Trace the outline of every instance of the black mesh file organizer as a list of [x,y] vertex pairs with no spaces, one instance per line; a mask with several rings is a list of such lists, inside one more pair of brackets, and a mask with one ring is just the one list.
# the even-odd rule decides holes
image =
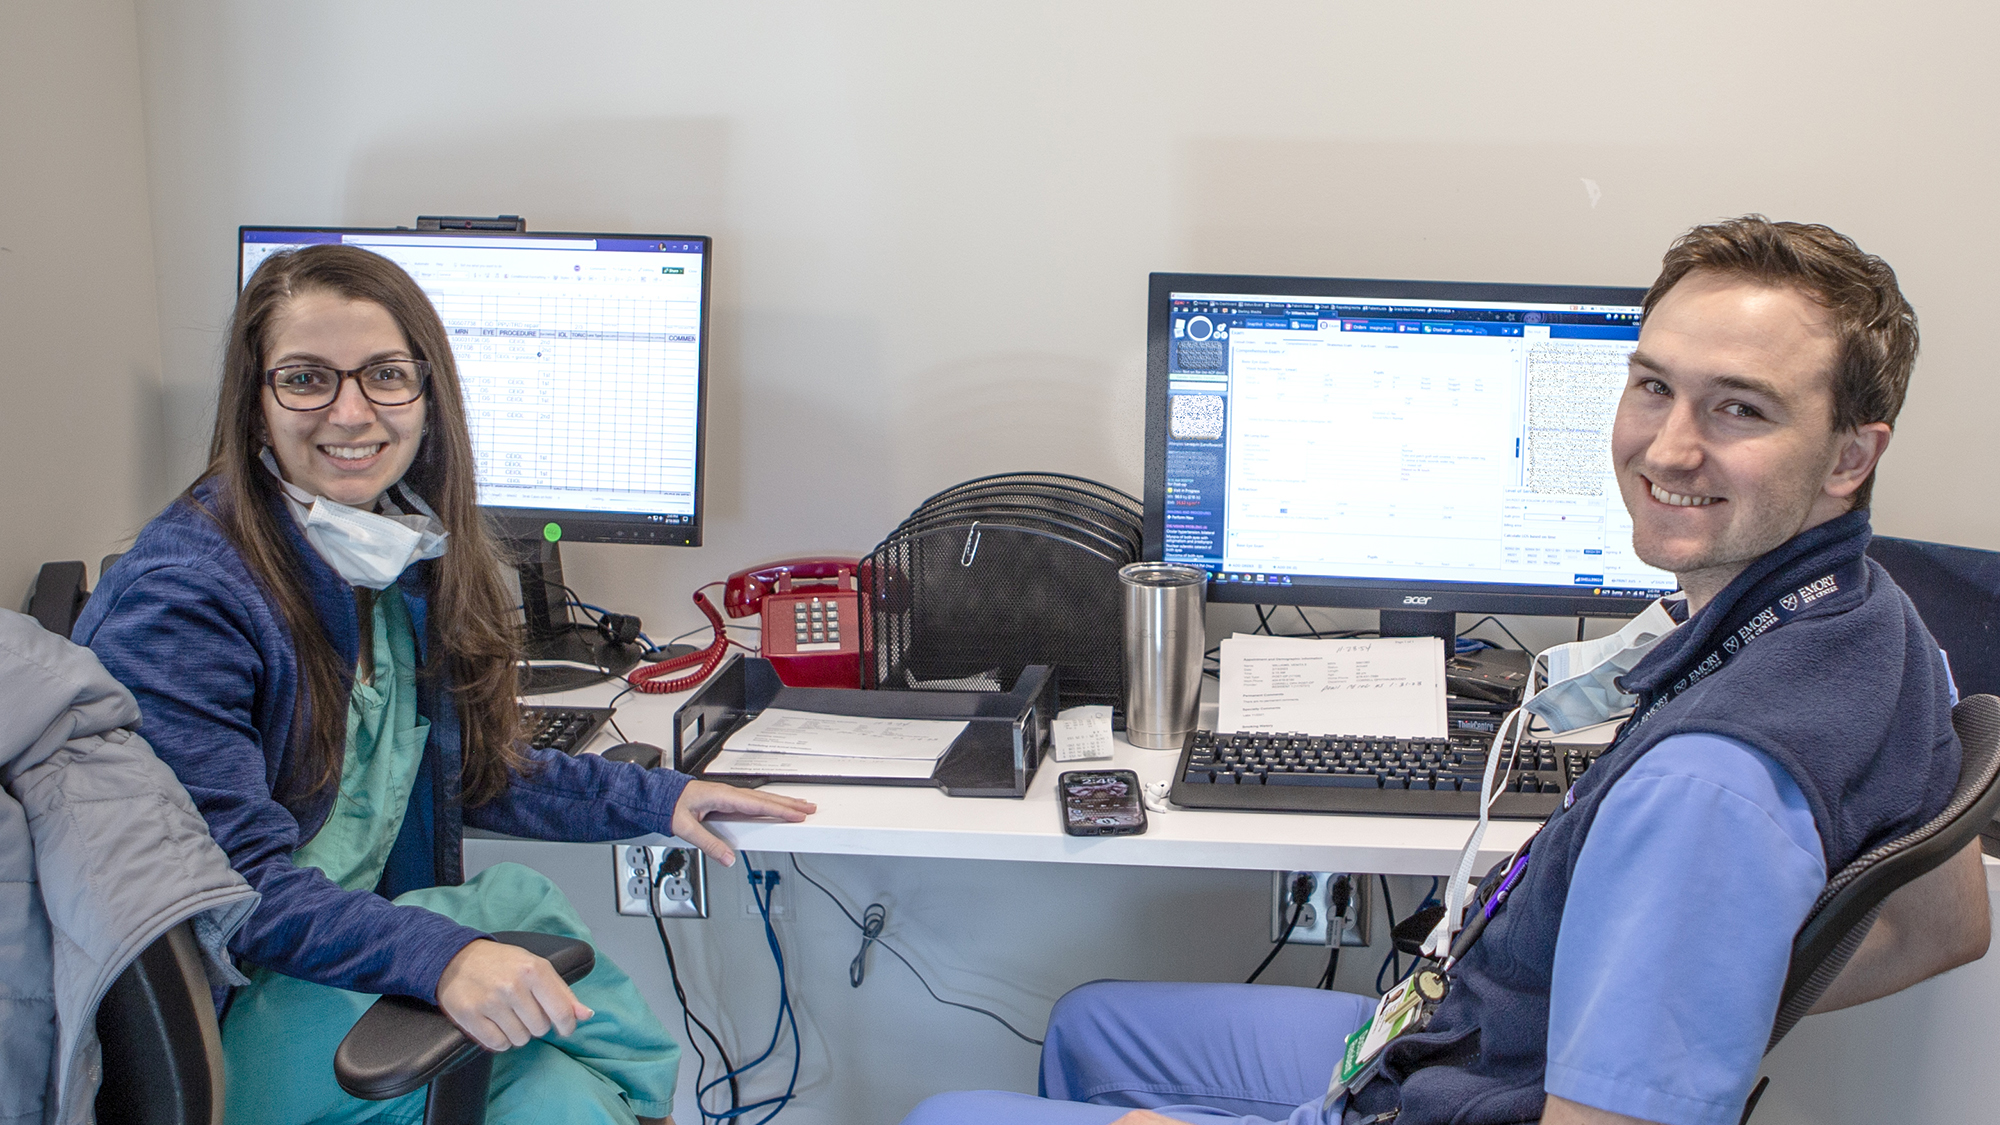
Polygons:
[[1136,499],[1096,482],[1053,474],[1009,474],[956,485],[926,501],[876,548],[862,568],[868,630],[864,644],[864,687],[886,689],[1007,690],[1025,666],[1047,664],[1059,668],[1061,705],[1122,704],[1121,566],[1139,559],[1140,511]]

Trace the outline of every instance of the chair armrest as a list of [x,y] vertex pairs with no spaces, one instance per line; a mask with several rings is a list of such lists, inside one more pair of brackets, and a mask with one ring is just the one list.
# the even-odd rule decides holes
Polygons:
[[[334,1058],[335,1076],[343,1091],[366,1100],[387,1100],[414,1091],[480,1054],[483,1048],[451,1022],[437,1007],[409,997],[384,995],[374,1003],[341,1041]],[[594,951],[588,943],[577,939],[538,933],[509,931],[492,934],[493,940],[523,948],[549,961],[566,983],[575,983],[594,969]]]

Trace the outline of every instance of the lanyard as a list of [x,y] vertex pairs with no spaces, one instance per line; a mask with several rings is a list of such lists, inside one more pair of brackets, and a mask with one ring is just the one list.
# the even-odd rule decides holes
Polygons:
[[1484,929],[1505,902],[1525,871],[1534,840],[1541,830],[1540,825],[1507,862],[1504,875],[1483,904],[1475,902],[1473,911],[1453,942],[1442,967],[1447,969],[1461,959],[1477,941]]
[[[1858,587],[1865,576],[1866,557],[1858,557],[1839,568],[1786,593],[1764,607],[1733,620],[1718,644],[1696,661],[1681,664],[1687,671],[1665,690],[1648,692],[1607,749],[1615,748],[1653,716],[1698,683],[1717,672],[1748,645],[1794,619],[1811,606],[1844,590]],[[1487,810],[1502,741],[1510,725],[1504,721],[1489,758],[1483,783],[1479,819],[1465,847],[1448,893],[1446,914],[1426,944],[1426,952],[1441,959],[1447,969],[1468,953],[1525,871],[1534,835],[1511,858],[1504,876],[1484,904],[1467,919],[1454,938],[1451,932],[1488,821]],[[1573,782],[1561,806],[1565,811],[1574,803],[1575,786]],[[1508,718],[1526,726],[1525,713],[1517,709]]]
[[1634,717],[1621,729],[1615,745],[1692,687],[1714,673],[1751,643],[1797,617],[1810,606],[1844,590],[1859,586],[1865,573],[1866,557],[1858,557],[1834,571],[1784,594],[1771,603],[1737,621],[1734,628],[1724,633],[1720,642],[1695,663],[1667,689],[1650,693],[1635,710]]

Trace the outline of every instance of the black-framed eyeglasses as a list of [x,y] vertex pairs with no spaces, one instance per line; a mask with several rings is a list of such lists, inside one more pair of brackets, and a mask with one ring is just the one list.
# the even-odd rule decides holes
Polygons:
[[342,370],[319,364],[292,364],[269,369],[264,373],[266,382],[280,406],[293,411],[308,412],[328,408],[337,399],[341,383],[348,377],[354,378],[364,397],[376,406],[396,406],[408,404],[422,397],[431,372],[431,364],[426,361],[405,359],[371,363],[352,370]]

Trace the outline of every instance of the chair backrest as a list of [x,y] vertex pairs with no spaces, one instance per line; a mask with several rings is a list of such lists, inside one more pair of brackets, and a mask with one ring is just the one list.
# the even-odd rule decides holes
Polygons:
[[1886,569],[1911,600],[1929,631],[1948,655],[1960,695],[2000,694],[2000,552],[1881,536],[1875,536],[1867,554]]
[[1899,887],[1931,871],[1974,841],[2000,806],[2000,697],[1983,694],[1964,698],[1951,714],[1963,751],[1959,781],[1945,809],[1916,830],[1871,849],[1832,875],[1795,939],[1788,973],[1767,1053],[1821,997],[1862,942],[1887,896]]
[[87,599],[87,574],[84,564],[79,561],[43,563],[23,609],[47,630],[67,638]]
[[189,922],[181,922],[156,940],[114,981],[100,1005],[96,1021],[102,1054],[102,1080],[95,1104],[98,1120],[136,1125],[220,1125],[223,1119],[223,1057],[219,1031],[201,953]]
[[[1926,626],[1947,654],[1960,695],[2000,694],[2000,552],[1875,535],[1868,549],[1869,556],[1885,568],[1910,598]],[[1982,831],[1985,853],[2000,857],[2000,821],[1993,821]]]

